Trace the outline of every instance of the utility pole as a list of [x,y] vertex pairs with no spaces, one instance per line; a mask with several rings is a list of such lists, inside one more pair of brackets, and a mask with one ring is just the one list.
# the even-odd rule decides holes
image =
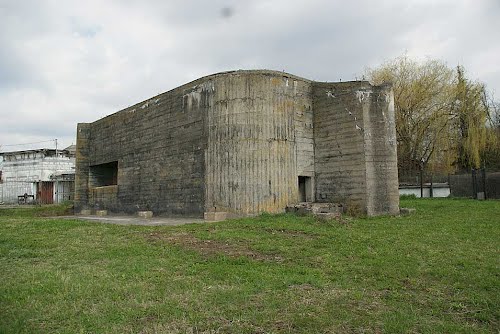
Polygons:
[[420,198],[422,198],[424,197],[423,186],[423,175],[424,165],[425,161],[423,157],[420,162],[420,196],[421,194]]
[[[55,176],[55,188],[53,191],[53,197],[55,197],[55,203],[58,204],[59,202],[58,186],[57,173],[57,167],[53,175]],[[55,159],[56,157],[55,163],[57,163],[58,157],[58,148],[57,137],[55,140]]]

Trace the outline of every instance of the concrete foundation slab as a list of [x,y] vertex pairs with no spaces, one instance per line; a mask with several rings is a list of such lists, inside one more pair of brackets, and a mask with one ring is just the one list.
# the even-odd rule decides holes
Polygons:
[[155,226],[175,226],[187,224],[198,223],[204,223],[205,221],[199,218],[169,217],[164,217],[142,218],[135,216],[95,216],[91,215],[89,216],[74,216],[56,217],[59,218],[84,220],[99,223],[103,223],[119,225],[132,225]]

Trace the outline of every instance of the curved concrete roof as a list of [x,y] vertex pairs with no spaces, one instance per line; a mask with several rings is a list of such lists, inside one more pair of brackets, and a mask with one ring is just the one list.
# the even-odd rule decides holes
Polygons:
[[174,88],[151,97],[139,102],[137,102],[125,108],[119,110],[103,117],[95,122],[102,120],[136,106],[143,104],[156,98],[160,96],[176,90],[183,89],[190,87],[195,86],[201,83],[215,78],[223,76],[238,75],[256,75],[279,76],[302,81],[310,83],[314,81],[312,81],[289,73],[272,70],[261,69],[253,70],[238,70],[234,70],[221,72],[208,75],[199,78]]
[[[113,115],[120,113],[136,106],[141,105],[157,98],[162,95],[178,90],[180,90],[195,86],[207,81],[218,77],[236,75],[260,75],[278,77],[284,77],[309,83],[322,84],[328,84],[332,82],[322,82],[314,81],[282,71],[261,69],[244,70],[240,69],[238,70],[225,71],[207,75],[194,80],[151,97],[139,102],[137,102],[127,107],[103,117],[98,121],[105,119]],[[344,82],[340,82],[340,84],[348,85],[357,82],[362,82],[365,84],[372,86],[368,81],[346,81]]]
[[269,70],[265,69],[261,69],[245,70],[240,69],[238,70],[225,71],[207,75],[202,77],[185,84],[181,86],[188,85],[199,80],[204,80],[209,79],[220,76],[238,74],[260,75],[277,76],[282,76],[294,79],[309,82],[313,81],[299,76],[297,76],[283,71]]

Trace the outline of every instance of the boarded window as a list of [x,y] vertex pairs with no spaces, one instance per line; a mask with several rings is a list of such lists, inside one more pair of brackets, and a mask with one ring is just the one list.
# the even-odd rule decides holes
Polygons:
[[90,166],[89,173],[89,182],[91,187],[100,187],[104,186],[117,185],[118,165],[118,161],[108,163]]

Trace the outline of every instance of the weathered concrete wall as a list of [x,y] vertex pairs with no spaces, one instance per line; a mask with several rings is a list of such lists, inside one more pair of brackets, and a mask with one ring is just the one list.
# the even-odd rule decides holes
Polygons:
[[213,82],[214,92],[212,107],[208,109],[208,148],[206,157],[206,205],[207,211],[226,211],[245,214],[252,214],[265,211],[270,212],[282,212],[287,204],[297,202],[297,174],[303,170],[312,171],[312,121],[308,122],[307,126],[300,124],[300,130],[296,131],[296,124],[311,117],[310,83],[306,80],[277,72],[261,71],[243,71],[214,78]]
[[[139,210],[152,210],[156,214],[189,214],[201,216],[204,211],[204,153],[207,141],[204,122],[207,104],[206,96],[211,93],[198,86],[199,81],[185,85],[142,102],[90,124],[79,124],[77,143],[76,205],[77,211],[84,208],[105,209],[115,212],[133,213]],[[95,189],[89,182],[89,167],[117,161],[118,165],[117,185],[111,191]]]
[[366,207],[366,165],[364,149],[363,119],[364,115],[363,108],[365,104],[361,103],[355,93],[363,84],[356,82],[350,83],[313,83],[314,136],[315,142],[316,201],[321,202],[329,202],[344,203],[352,207],[358,207],[363,211]]
[[[310,183],[304,185],[306,189],[306,196],[305,200],[311,202],[315,201],[315,161],[314,157],[315,153],[314,142],[314,128],[312,92],[312,85],[310,82],[299,85],[294,80],[294,83],[297,87],[295,91],[294,101],[295,115],[295,131],[296,153],[297,177],[296,184],[298,180],[298,176],[305,176],[310,177]],[[299,201],[301,200],[299,195]]]
[[88,185],[89,177],[89,156],[90,148],[93,144],[90,140],[90,124],[86,123],[79,123],[77,126],[76,155],[75,160],[75,195],[74,202],[75,212],[79,212],[80,210],[88,208],[89,202],[89,183]]
[[335,202],[344,203],[354,211],[360,210],[368,215],[387,214],[397,214],[399,209],[395,123],[392,90],[389,86],[375,87],[366,82],[347,82],[345,83],[313,83],[314,136],[315,144],[316,200],[322,202]]
[[97,210],[111,208],[119,208],[120,204],[118,201],[118,185],[109,185],[111,186],[94,187],[90,187],[89,200],[89,206]]
[[395,215],[399,213],[399,184],[398,180],[396,134],[395,123],[394,98],[392,88],[388,85],[381,86],[373,86],[357,90],[356,94],[359,102],[363,104],[363,126],[366,165],[366,211],[368,215],[372,215],[391,214]]

